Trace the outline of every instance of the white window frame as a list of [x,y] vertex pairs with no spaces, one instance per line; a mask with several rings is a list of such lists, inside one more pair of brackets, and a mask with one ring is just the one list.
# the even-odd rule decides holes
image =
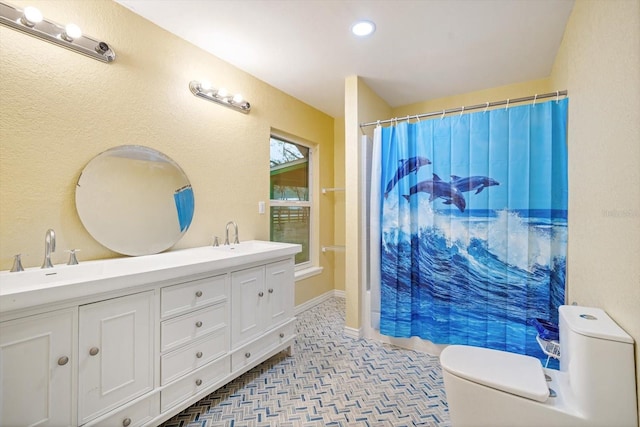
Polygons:
[[[309,260],[295,265],[295,272],[310,269],[314,266],[316,258],[316,246],[315,235],[316,213],[314,207],[315,196],[314,185],[314,170],[316,169],[315,160],[315,148],[312,144],[304,142],[296,138],[289,135],[284,135],[278,132],[272,131],[269,137],[286,142],[302,146],[309,150],[308,171],[308,201],[290,201],[270,199],[270,207],[309,207]],[[271,230],[271,215],[268,222]],[[273,237],[269,236],[270,240]]]

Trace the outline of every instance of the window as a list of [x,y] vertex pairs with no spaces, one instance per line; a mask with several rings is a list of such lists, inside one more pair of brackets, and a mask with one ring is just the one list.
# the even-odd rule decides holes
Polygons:
[[296,254],[295,261],[297,267],[306,267],[310,264],[311,230],[311,215],[312,207],[310,194],[311,160],[311,148],[272,135],[270,141],[270,240],[274,241],[300,244],[303,252]]

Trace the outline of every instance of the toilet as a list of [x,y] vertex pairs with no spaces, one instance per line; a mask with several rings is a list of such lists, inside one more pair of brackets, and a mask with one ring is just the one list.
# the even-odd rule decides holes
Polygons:
[[638,423],[633,339],[623,330],[601,309],[566,305],[559,308],[560,362],[560,370],[545,369],[538,359],[528,356],[472,346],[450,345],[442,351],[440,359],[452,427],[474,426],[503,427],[530,427],[547,426],[570,427],[623,426],[636,427]]

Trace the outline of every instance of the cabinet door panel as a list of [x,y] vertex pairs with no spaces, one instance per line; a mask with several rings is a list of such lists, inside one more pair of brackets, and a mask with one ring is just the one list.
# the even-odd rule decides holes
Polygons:
[[262,266],[232,273],[231,291],[233,304],[232,309],[232,343],[234,347],[256,335],[262,331],[264,327],[263,323],[263,315],[265,295],[264,284],[264,267]]
[[74,322],[76,315],[75,309],[29,317],[0,324],[0,412],[0,425],[5,426],[27,425],[50,426],[73,425],[72,381],[75,362],[72,356]]
[[153,291],[80,306],[79,323],[79,407],[81,423],[87,421],[153,389]]
[[292,259],[266,265],[266,294],[267,318],[265,322],[265,327],[271,327],[290,319],[293,315],[293,305],[294,263]]

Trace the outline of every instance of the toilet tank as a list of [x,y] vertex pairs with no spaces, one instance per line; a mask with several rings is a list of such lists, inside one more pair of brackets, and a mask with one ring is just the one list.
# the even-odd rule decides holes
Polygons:
[[608,316],[602,309],[567,305],[559,307],[561,356],[560,363],[560,370],[567,373],[571,390],[579,410],[586,419],[593,421],[593,425],[637,425],[635,371],[633,339]]

